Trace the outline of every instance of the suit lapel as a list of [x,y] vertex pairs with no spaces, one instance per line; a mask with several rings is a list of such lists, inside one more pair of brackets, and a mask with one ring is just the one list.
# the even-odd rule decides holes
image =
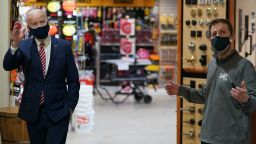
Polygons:
[[46,76],[47,78],[47,76],[51,71],[53,67],[57,53],[58,49],[58,47],[56,39],[53,37],[51,37],[51,49],[50,60],[47,73]]

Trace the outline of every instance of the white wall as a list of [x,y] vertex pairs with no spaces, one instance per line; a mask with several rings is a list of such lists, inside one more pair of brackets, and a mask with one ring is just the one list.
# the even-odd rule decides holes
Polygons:
[[[253,19],[252,16],[252,12],[256,13],[256,0],[248,0],[245,2],[240,0],[236,0],[236,35],[236,48],[238,48],[238,43],[239,39],[238,37],[239,31],[238,33],[239,25],[238,26],[239,18],[239,9],[242,9],[242,29],[244,29],[244,19],[245,20],[244,16],[247,15],[249,16],[249,35],[253,36],[252,37],[252,42],[253,50],[252,55],[248,56],[247,59],[249,59],[254,65],[256,69],[256,32],[252,33],[251,30],[252,26],[251,25],[252,22],[256,23],[256,18]],[[243,56],[245,56],[245,53],[250,51],[250,43],[249,38],[244,44],[240,53]],[[244,35],[244,30],[242,32],[242,38]]]
[[0,0],[0,107],[10,106],[9,105],[9,73],[3,70],[3,58],[9,46],[10,34],[9,36],[10,30],[9,32],[10,28],[10,1],[8,0]]

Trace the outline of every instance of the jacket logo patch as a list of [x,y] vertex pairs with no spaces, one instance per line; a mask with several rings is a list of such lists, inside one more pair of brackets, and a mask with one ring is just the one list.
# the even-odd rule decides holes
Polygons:
[[220,73],[219,77],[217,78],[224,80],[222,81],[227,81],[228,79],[228,74],[224,73]]

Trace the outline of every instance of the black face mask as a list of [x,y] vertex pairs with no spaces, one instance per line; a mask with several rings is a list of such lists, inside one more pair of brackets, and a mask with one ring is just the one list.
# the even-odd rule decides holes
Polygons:
[[228,37],[224,37],[216,36],[215,38],[211,40],[211,44],[214,51],[215,52],[220,52],[224,51],[229,45],[230,43],[230,38]]
[[33,29],[29,27],[30,33],[36,38],[41,39],[45,39],[48,35],[49,29],[49,25],[48,22],[45,26],[39,27],[35,29]]

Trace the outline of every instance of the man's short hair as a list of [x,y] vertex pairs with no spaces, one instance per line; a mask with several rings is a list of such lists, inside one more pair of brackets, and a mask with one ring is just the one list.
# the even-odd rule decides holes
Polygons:
[[207,37],[210,38],[211,34],[211,27],[216,24],[221,23],[226,24],[228,27],[229,31],[232,36],[233,32],[233,27],[231,23],[227,20],[226,19],[218,18],[220,19],[215,19],[211,21],[209,25]]
[[44,13],[47,18],[47,15],[45,11],[39,8],[32,8],[30,9],[26,12],[26,21],[28,21],[28,17],[30,12],[32,11],[36,11],[34,10]]

